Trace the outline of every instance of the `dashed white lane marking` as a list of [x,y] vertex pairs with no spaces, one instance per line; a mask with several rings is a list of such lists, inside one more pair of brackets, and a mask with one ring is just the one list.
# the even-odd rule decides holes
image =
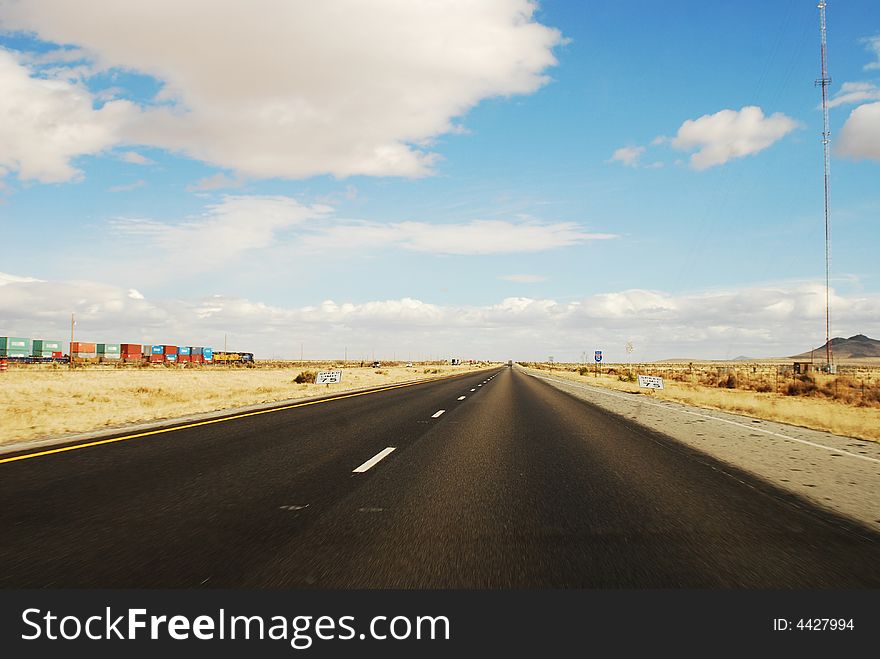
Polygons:
[[443,409],[439,410],[436,413],[432,415],[432,418],[437,418],[442,415],[446,411]]
[[459,400],[460,401],[465,399],[467,397],[463,395],[464,396],[460,396],[457,400]]
[[387,447],[371,458],[353,470],[353,473],[361,473],[365,472],[371,468],[394,451],[396,447]]
[[310,505],[308,504],[304,504],[306,505],[288,505],[280,506],[281,509],[284,510],[296,511],[301,510],[306,508]]
[[474,392],[477,390],[474,388],[469,391]]
[[480,384],[477,386],[480,387],[484,385]]
[[[878,459],[849,452],[843,449],[828,446],[756,427],[706,414],[676,408],[672,406],[641,400],[640,404],[654,406],[681,413],[704,418],[732,425],[784,439],[790,441],[810,446],[876,463],[880,463]],[[537,379],[551,380],[574,387],[632,401],[631,395],[627,396],[599,390],[582,386],[563,380],[534,375]]]

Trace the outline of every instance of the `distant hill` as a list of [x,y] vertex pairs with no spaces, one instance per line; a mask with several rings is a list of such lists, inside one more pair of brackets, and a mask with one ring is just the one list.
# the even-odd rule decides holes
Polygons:
[[[880,358],[880,340],[873,339],[861,334],[846,338],[838,337],[831,339],[831,347],[834,358],[847,359]],[[813,358],[818,359],[825,355],[826,343],[814,350],[790,357],[795,360],[809,360],[812,354]]]

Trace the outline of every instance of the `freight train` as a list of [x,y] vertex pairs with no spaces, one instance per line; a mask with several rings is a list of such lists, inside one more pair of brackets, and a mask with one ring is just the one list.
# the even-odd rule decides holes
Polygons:
[[29,363],[54,362],[67,363],[71,360],[77,363],[140,363],[227,364],[254,365],[253,352],[214,352],[212,348],[200,346],[149,345],[121,343],[117,344],[105,343],[72,342],[66,346],[70,350],[65,354],[62,350],[63,342],[15,337],[0,337],[0,359],[8,362]]

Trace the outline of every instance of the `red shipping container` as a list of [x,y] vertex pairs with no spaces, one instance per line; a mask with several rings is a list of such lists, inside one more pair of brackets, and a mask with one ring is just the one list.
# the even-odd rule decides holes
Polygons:
[[176,360],[180,363],[181,362],[190,362],[191,360],[191,356],[189,355],[178,355]]
[[62,358],[63,354],[62,352],[53,352],[52,355],[52,357],[56,359],[58,358]]
[[142,352],[142,346],[139,344],[121,344],[120,349],[121,354],[126,355],[140,355]]
[[164,355],[155,355],[151,354],[150,356],[149,354],[149,361],[152,362],[164,362]]
[[77,353],[96,353],[97,347],[95,343],[73,342],[70,345],[70,354]]
[[197,355],[191,355],[189,360],[193,363],[202,363],[204,362],[203,355],[199,354]]
[[178,352],[178,347],[176,346],[167,345],[163,346],[164,350],[164,354],[168,355],[169,354],[177,354]]

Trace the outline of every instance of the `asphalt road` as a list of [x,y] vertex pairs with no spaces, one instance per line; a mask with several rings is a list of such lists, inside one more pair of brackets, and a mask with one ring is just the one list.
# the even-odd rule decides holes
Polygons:
[[296,587],[317,588],[880,587],[880,538],[867,529],[846,521],[656,433],[571,396],[514,369],[502,369],[0,464],[0,587]]

